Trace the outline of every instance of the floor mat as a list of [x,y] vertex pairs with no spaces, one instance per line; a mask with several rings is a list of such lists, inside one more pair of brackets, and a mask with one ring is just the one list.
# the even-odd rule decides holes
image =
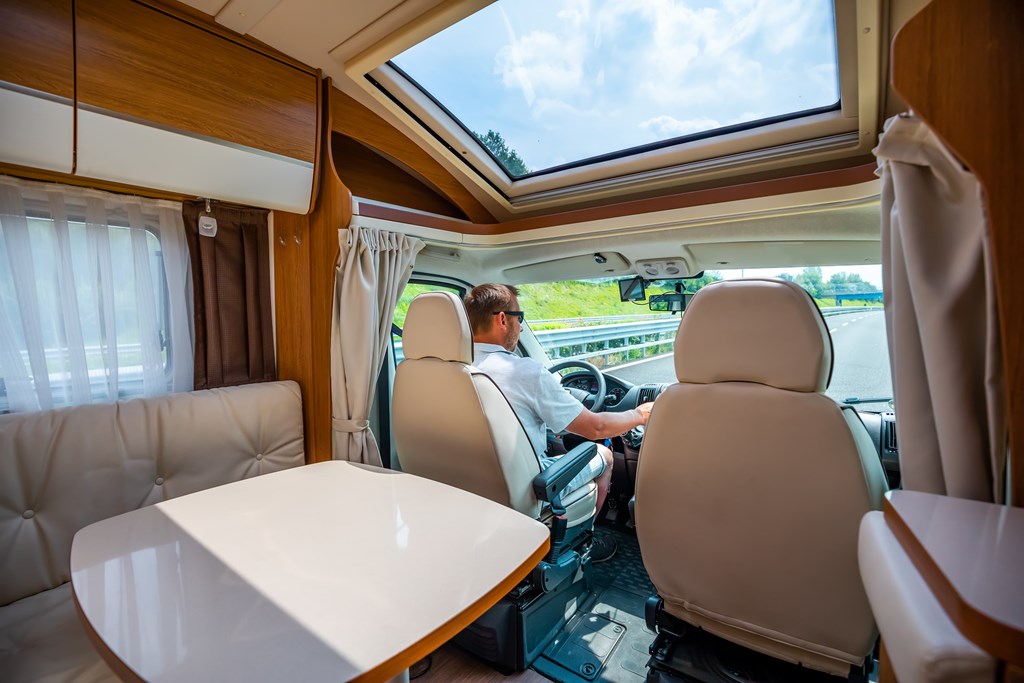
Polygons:
[[562,683],[588,683],[592,681],[603,681],[613,683],[638,683],[645,680],[649,646],[656,636],[645,627],[643,616],[645,597],[613,587],[601,589],[598,585],[598,592],[566,626],[533,664],[532,668],[552,680]]
[[[600,588],[611,586],[637,595],[645,599],[656,592],[643,564],[638,543],[634,533],[607,527],[599,527],[596,533],[609,535],[616,540],[617,550],[614,556],[605,562],[592,565],[592,575],[596,584]],[[641,601],[638,615],[643,619],[643,602]]]

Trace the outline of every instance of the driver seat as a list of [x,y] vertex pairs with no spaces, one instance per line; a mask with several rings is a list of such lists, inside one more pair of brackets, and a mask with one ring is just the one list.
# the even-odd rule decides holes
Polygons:
[[460,635],[456,642],[503,669],[525,669],[567,620],[589,587],[589,552],[598,491],[593,481],[562,498],[564,487],[596,454],[596,445],[589,442],[575,448],[544,471],[516,414],[492,379],[471,365],[473,356],[472,335],[463,302],[449,291],[418,294],[409,307],[403,333],[404,361],[397,366],[393,389],[393,430],[401,470],[470,491],[542,521],[552,529],[550,553],[526,582]]

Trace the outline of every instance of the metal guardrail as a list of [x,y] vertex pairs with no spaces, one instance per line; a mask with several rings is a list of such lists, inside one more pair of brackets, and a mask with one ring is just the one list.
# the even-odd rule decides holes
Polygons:
[[[633,322],[554,329],[534,332],[535,336],[553,362],[601,358],[606,360],[609,356],[620,354],[628,358],[631,352],[650,349],[672,343],[682,317],[659,315],[653,315],[654,320],[644,320]],[[872,307],[857,307],[846,306],[822,308],[822,314],[827,317],[873,310]],[[582,318],[542,321],[549,322],[577,321],[584,322],[598,322],[606,320],[618,320],[635,316],[611,316],[602,318]],[[405,358],[402,354],[402,343],[400,339],[395,343],[396,363]]]

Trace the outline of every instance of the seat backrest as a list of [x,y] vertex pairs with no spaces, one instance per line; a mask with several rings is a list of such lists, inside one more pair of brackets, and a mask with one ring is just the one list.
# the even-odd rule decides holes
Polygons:
[[832,369],[832,343],[818,307],[801,287],[781,280],[734,280],[706,286],[691,300],[676,337],[675,362],[678,381],[657,398],[642,446],[636,485],[636,522],[643,560],[669,613],[735,641],[774,656],[840,674],[870,653],[877,633],[860,578],[856,554],[859,519],[867,512],[879,508],[886,485],[878,455],[856,412],[844,409],[823,394]]
[[540,465],[526,434],[510,405],[492,380],[472,367],[472,335],[462,300],[449,292],[428,292],[415,297],[408,311],[403,332],[403,350],[405,358],[397,367],[393,390],[393,427],[400,464],[404,471],[470,491],[534,517],[540,516],[541,506],[532,489],[532,480],[540,471]]
[[70,550],[75,532],[89,524],[148,505],[222,484],[299,465],[304,462],[301,395],[297,384],[289,381],[256,384],[36,412],[0,416],[0,584],[0,605],[61,585],[70,579]]

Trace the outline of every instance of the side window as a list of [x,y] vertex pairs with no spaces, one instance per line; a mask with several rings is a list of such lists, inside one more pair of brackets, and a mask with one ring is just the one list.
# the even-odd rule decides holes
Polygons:
[[392,337],[393,355],[396,367],[404,358],[402,347],[402,331],[409,306],[414,298],[421,293],[436,291],[445,291],[454,293],[461,298],[465,293],[466,289],[453,285],[411,281],[398,301],[392,325]]
[[187,255],[179,207],[161,202],[6,179],[0,187],[0,380],[0,412],[19,412],[138,396],[147,396],[192,388],[176,380],[174,374],[191,375],[190,298],[186,296]]

